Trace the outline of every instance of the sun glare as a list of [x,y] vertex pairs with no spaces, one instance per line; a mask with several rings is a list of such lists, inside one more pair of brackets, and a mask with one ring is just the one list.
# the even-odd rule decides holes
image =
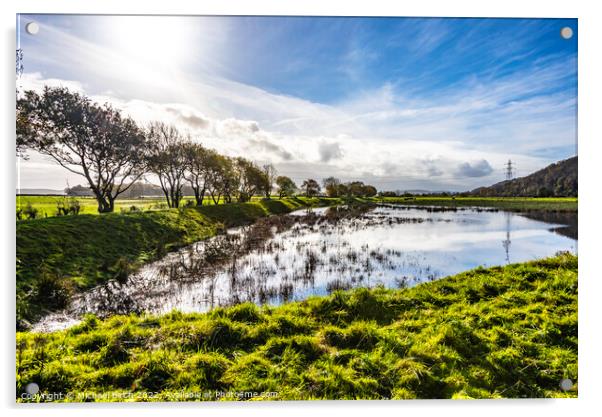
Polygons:
[[194,30],[190,19],[179,17],[157,16],[117,16],[112,19],[109,31],[110,43],[115,51],[143,65],[150,65],[154,67],[172,68],[179,68],[187,63],[191,57],[189,52],[191,42],[194,42]]

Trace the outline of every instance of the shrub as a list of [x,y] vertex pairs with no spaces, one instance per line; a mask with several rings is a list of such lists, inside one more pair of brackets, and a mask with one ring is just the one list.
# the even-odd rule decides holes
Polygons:
[[46,268],[43,268],[39,279],[36,284],[33,294],[34,300],[48,308],[54,309],[58,309],[66,307],[75,291],[72,281],[53,272]]
[[28,202],[26,206],[23,210],[23,214],[28,217],[26,218],[29,219],[35,219],[38,217],[38,213],[39,213],[38,209],[32,206],[31,202]]
[[128,259],[124,257],[120,257],[117,261],[113,268],[114,274],[114,279],[121,283],[126,283],[128,276],[132,273],[134,269],[132,263]]

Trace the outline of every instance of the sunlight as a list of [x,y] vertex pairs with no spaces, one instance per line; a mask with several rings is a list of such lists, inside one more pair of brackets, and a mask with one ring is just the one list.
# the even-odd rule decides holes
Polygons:
[[[138,62],[143,65],[151,65],[155,70],[158,66],[167,69],[173,69],[182,67],[192,58],[190,53],[189,46],[194,40],[194,28],[189,19],[178,17],[156,16],[115,16],[111,21],[111,25],[108,30],[109,42],[116,52]],[[195,44],[195,52],[198,52],[198,45]]]

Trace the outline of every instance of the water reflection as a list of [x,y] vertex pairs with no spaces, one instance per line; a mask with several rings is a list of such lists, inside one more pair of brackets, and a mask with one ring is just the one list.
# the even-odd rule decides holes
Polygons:
[[505,213],[506,225],[506,239],[502,242],[505,252],[506,256],[505,261],[506,259],[506,263],[510,263],[510,253],[511,237],[510,232],[511,226],[510,224],[512,215],[508,212]]
[[225,234],[187,247],[143,268],[124,283],[112,282],[94,289],[77,298],[67,310],[47,317],[36,326],[36,330],[50,330],[70,325],[85,312],[92,312],[102,316],[118,313],[142,312],[163,313],[175,309],[183,311],[205,311],[217,306],[230,305],[247,301],[275,304],[360,286],[406,287],[476,267],[518,262],[549,256],[561,250],[576,251],[576,241],[567,230],[573,223],[576,229],[576,217],[562,219],[532,213],[520,214],[481,208],[414,207],[390,205],[317,209],[264,219],[252,226],[229,231]]

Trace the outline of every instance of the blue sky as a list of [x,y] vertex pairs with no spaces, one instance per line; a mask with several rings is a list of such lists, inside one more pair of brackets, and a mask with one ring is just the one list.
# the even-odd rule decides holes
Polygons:
[[[111,102],[143,124],[155,118],[179,125],[201,142],[229,154],[244,154],[260,163],[269,162],[298,181],[311,176],[320,178],[330,175],[373,182],[381,189],[465,190],[501,180],[503,163],[511,157],[522,175],[576,153],[577,23],[576,19],[460,19],[412,18],[240,17],[145,17],[22,15],[21,25],[33,20],[40,24],[40,32],[33,37],[21,30],[20,42],[24,53],[23,89],[60,84],[82,91],[97,100]],[[63,189],[65,181],[79,181],[35,155],[20,166],[22,187],[43,186]],[[575,34],[570,40],[560,37],[560,29],[569,26]]]

